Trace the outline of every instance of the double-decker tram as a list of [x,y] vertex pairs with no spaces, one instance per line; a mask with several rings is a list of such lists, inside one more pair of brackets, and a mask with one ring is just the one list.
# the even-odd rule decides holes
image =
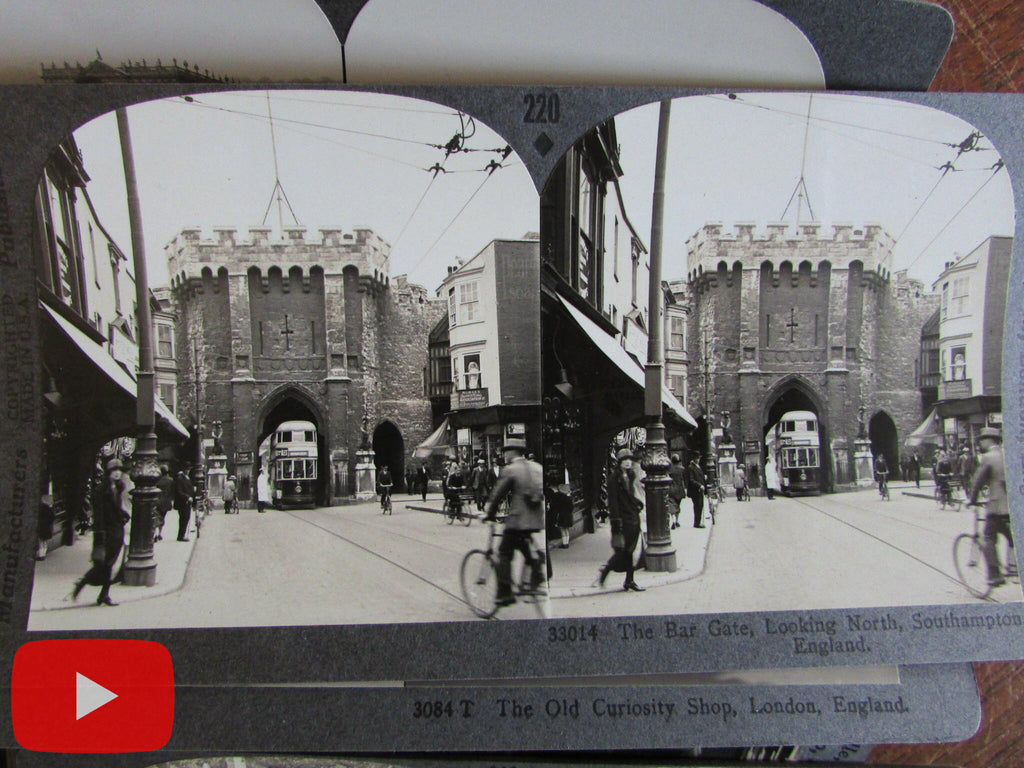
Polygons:
[[308,421],[284,421],[275,429],[271,441],[271,457],[269,477],[274,505],[281,508],[316,507],[316,488],[318,480],[318,454],[316,425]]
[[819,425],[816,414],[810,411],[791,411],[783,414],[778,422],[770,431],[768,438],[768,450],[773,457],[778,470],[782,493],[789,495],[815,495],[820,493],[821,473],[821,458]]

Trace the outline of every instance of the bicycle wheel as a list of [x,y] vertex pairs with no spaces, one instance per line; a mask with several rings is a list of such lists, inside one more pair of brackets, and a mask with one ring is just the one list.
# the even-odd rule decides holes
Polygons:
[[468,511],[463,511],[461,514],[461,519],[465,527],[467,527],[471,525],[473,518],[472,513]]
[[978,537],[965,533],[958,535],[954,541],[953,550],[954,563],[958,578],[971,595],[980,598],[986,598],[991,590],[988,582],[987,571],[987,566]]
[[456,507],[449,505],[447,513],[447,524],[452,525],[459,513]]
[[476,615],[482,618],[490,618],[496,613],[497,576],[496,565],[491,554],[482,550],[472,550],[463,557],[460,569],[460,582],[465,602]]

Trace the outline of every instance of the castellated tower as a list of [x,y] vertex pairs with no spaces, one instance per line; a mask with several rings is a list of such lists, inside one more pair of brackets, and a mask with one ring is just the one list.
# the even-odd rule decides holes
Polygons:
[[922,419],[921,398],[914,379],[920,329],[939,301],[903,272],[891,272],[893,239],[877,225],[768,224],[762,231],[747,222],[728,227],[709,222],[687,242],[688,285],[693,305],[688,336],[691,365],[690,408],[703,413],[705,347],[708,351],[710,409],[713,425],[721,425],[724,410],[730,413],[729,431],[740,461],[759,468],[764,464],[765,432],[787,411],[814,411],[820,421],[822,490],[853,482],[854,441],[860,436],[870,440],[873,452],[883,452],[894,467],[904,439]]
[[413,450],[432,430],[430,405],[423,392],[422,371],[426,364],[429,331],[445,312],[443,302],[430,299],[425,288],[388,275],[390,246],[369,228],[357,227],[350,233],[338,228],[319,229],[319,237],[309,239],[305,227],[284,228],[283,240],[271,240],[269,228],[252,228],[241,239],[234,228],[219,227],[206,239],[198,228],[183,229],[165,249],[178,313],[179,409],[186,423],[195,422],[197,371],[200,420],[206,438],[215,420],[222,423],[224,451],[246,499],[251,492],[263,440],[284,420],[306,420],[316,423],[319,441],[317,503],[339,502],[353,494],[356,451],[367,441],[379,465],[388,464],[395,478],[401,478]]

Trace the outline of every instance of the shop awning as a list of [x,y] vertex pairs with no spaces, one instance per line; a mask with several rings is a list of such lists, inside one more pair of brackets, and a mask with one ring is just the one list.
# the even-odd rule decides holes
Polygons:
[[926,419],[908,436],[904,442],[905,445],[910,447],[928,444],[941,444],[943,440],[942,433],[943,429],[942,420],[938,417],[937,409],[933,408]]
[[[563,298],[559,296],[559,301],[576,323],[606,357],[628,377],[636,383],[643,391],[645,387],[645,372],[643,367],[618,344],[615,339]],[[662,403],[674,414],[693,427],[697,426],[696,422],[675,396],[662,385]]]
[[[45,304],[39,303],[61,330],[101,372],[126,392],[134,400],[137,396],[137,384],[134,378],[111,357],[104,348]],[[159,398],[155,398],[156,415],[174,430],[185,437],[189,437],[189,431],[174,415]]]
[[433,454],[444,453],[450,446],[449,432],[450,427],[448,418],[445,418],[437,429],[422,443],[415,448],[413,452],[413,457],[419,459],[425,459],[430,458]]

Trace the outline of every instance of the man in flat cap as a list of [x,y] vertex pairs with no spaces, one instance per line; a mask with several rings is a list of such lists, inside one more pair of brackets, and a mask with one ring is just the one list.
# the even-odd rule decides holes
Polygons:
[[998,429],[986,428],[980,432],[978,443],[982,454],[978,467],[971,482],[970,495],[970,502],[973,506],[978,503],[979,495],[987,488],[988,499],[983,537],[983,549],[987,563],[989,584],[994,587],[1004,584],[1005,580],[1000,564],[997,546],[997,538],[1001,533],[1013,548],[1013,541],[1009,518],[1004,459],[1002,449],[1002,435]]
[[526,443],[522,438],[506,438],[503,448],[505,465],[485,507],[485,519],[492,522],[496,520],[497,512],[506,496],[510,497],[509,510],[498,551],[498,587],[496,603],[499,607],[516,602],[512,587],[511,564],[515,551],[519,550],[532,570],[532,589],[536,592],[543,590],[545,577],[543,553],[533,545],[532,534],[544,528],[543,473],[540,464],[525,457]]

